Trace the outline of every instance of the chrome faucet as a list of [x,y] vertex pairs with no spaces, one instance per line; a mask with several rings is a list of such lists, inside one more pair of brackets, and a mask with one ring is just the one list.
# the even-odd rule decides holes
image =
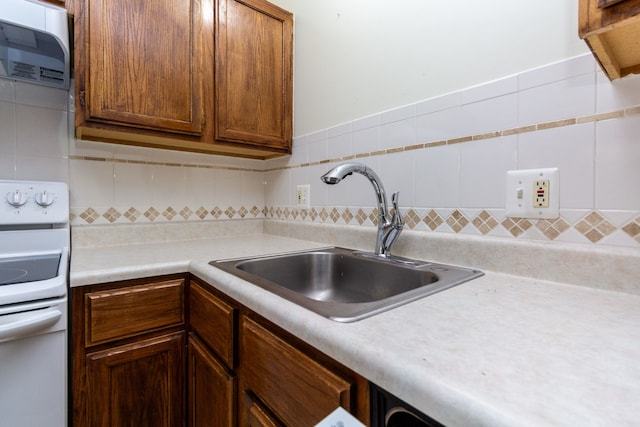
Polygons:
[[378,209],[378,229],[376,242],[375,255],[382,257],[388,257],[392,246],[401,233],[404,226],[404,222],[398,207],[398,198],[399,192],[392,194],[393,213],[391,216],[388,211],[386,194],[382,182],[376,173],[364,164],[361,163],[349,162],[340,165],[332,169],[321,177],[322,181],[328,184],[336,184],[346,177],[355,172],[363,175],[369,179],[373,186],[376,194]]

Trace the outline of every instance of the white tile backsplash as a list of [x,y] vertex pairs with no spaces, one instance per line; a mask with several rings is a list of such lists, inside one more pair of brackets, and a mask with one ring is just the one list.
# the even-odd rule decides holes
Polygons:
[[[416,187],[414,158],[416,154],[412,151],[406,151],[386,155],[378,170],[381,179],[386,190],[389,206],[391,206],[391,197],[393,193],[400,191],[400,204],[403,206],[415,206],[415,197]],[[375,196],[371,188],[369,194],[370,200],[375,201]]]
[[16,82],[11,80],[0,79],[0,101],[3,101],[11,103],[15,103],[16,97],[16,92],[15,88]]
[[484,100],[460,106],[460,115],[458,125],[458,135],[472,135],[481,134],[494,131],[513,128],[517,126],[518,122],[518,95],[514,93]]
[[[224,209],[230,206],[236,208],[242,204],[242,173],[238,171],[226,170],[216,170],[214,178],[214,188],[217,205]],[[183,188],[183,192],[187,192],[187,188]]]
[[460,157],[461,178],[460,183],[460,207],[501,208],[505,206],[505,182],[506,171],[517,168],[517,137],[513,135],[508,137],[496,138],[461,144]]
[[383,125],[394,122],[401,121],[412,118],[416,116],[416,108],[415,104],[413,104],[382,112],[381,115],[381,124]]
[[595,193],[597,209],[640,210],[640,116],[632,116],[613,121],[605,121],[597,123],[596,168],[596,189]]
[[417,143],[444,140],[454,138],[461,135],[461,131],[460,126],[462,122],[461,118],[461,108],[457,107],[433,112],[417,116],[416,121]]
[[525,133],[518,135],[518,169],[527,169],[557,167],[560,171],[560,207],[569,209],[582,208],[594,209],[594,195],[595,173],[594,169],[595,155],[595,122],[572,126],[560,127],[533,132]]
[[[640,224],[640,193],[636,188],[640,178],[640,113],[629,110],[624,118],[590,116],[599,113],[624,114],[624,109],[640,106],[640,75],[609,82],[590,55],[583,55],[512,76],[376,114],[295,138],[292,156],[264,161],[80,141],[73,139],[73,111],[68,111],[68,92],[0,79],[0,178],[59,179],[70,181],[72,210],[75,214],[92,215],[94,224],[164,221],[163,211],[169,207],[176,211],[175,220],[226,219],[225,210],[260,209],[281,210],[282,217],[295,211],[295,189],[298,184],[311,184],[311,210],[296,220],[334,222],[333,218],[320,218],[337,206],[339,214],[354,215],[362,208],[368,216],[375,206],[375,197],[369,181],[358,174],[330,187],[318,179],[342,158],[367,164],[381,176],[390,199],[392,192],[399,191],[402,212],[412,209],[421,217],[413,229],[418,230],[591,244],[640,245],[640,237],[632,234],[633,222]],[[522,222],[515,231],[505,219],[504,207],[506,170],[556,166],[560,168],[560,221],[557,234],[544,232],[544,224]],[[593,216],[606,218],[601,235],[595,237],[575,228],[580,221],[594,221]],[[107,209],[114,208],[120,214],[110,221]],[[360,217],[356,222],[370,226],[370,219]],[[437,220],[429,224],[421,220],[430,215]],[[124,215],[131,206],[135,209],[133,217]],[[348,223],[342,216],[335,223]],[[490,224],[481,224],[488,215]],[[555,127],[542,126],[556,121]]]
[[475,86],[469,88],[458,92],[458,97],[460,105],[475,103],[491,99],[491,98],[502,97],[506,95],[517,93],[518,89],[518,80],[517,76],[510,76],[496,80]]
[[[208,168],[186,168],[185,173],[186,185],[189,190],[186,195],[187,199],[186,204],[193,207],[192,209],[197,209],[202,206],[210,210],[215,204],[216,196],[215,187],[215,170]],[[264,191],[261,196],[264,200]]]
[[69,160],[70,201],[71,207],[101,207],[114,205],[114,163],[105,161],[97,161]]
[[550,64],[518,74],[518,89],[521,91],[532,88],[537,86],[541,86],[586,74],[593,74],[598,68],[596,63],[591,55],[583,55],[576,57]]
[[[13,103],[0,101],[0,127],[1,131],[0,138],[0,179],[15,179],[16,145],[15,120],[15,104]],[[0,87],[0,94],[4,91]],[[0,78],[0,85],[3,83]]]
[[353,151],[352,150],[352,136],[351,132],[347,132],[349,133],[338,134],[334,136],[329,135],[328,142],[328,158],[338,158],[350,155]]
[[16,108],[16,144],[17,154],[22,156],[41,157],[64,159],[68,158],[68,120],[66,111],[46,108],[22,105],[18,104]]
[[578,117],[595,113],[596,87],[596,79],[595,72],[570,78],[520,91],[518,110],[520,125],[527,125]]
[[264,172],[244,171],[241,174],[241,197],[240,206],[244,206],[246,209],[250,209],[255,206],[261,209],[265,206],[265,193]]
[[21,82],[15,82],[16,101],[18,104],[42,107],[62,111],[67,111],[68,101],[69,96],[67,91],[44,86]]
[[640,75],[630,75],[624,78],[616,80],[612,82],[601,72],[597,72],[597,112],[606,112],[626,107],[632,105],[638,105],[640,98]]
[[395,121],[381,125],[380,132],[380,147],[383,149],[391,149],[400,147],[409,146],[416,144],[416,120],[415,116],[398,121]]
[[16,158],[15,173],[15,179],[24,180],[31,180],[56,181],[69,182],[69,166],[66,158],[54,158],[27,156],[18,155]]
[[379,127],[381,123],[381,114],[375,114],[363,118],[357,119],[352,122],[352,131],[354,132],[366,129],[375,127]]
[[352,145],[353,153],[364,153],[380,149],[380,126],[372,127],[355,130],[352,135]]
[[415,206],[420,208],[460,206],[460,150],[461,144],[437,146],[427,150],[417,150],[413,152],[415,168]]
[[114,163],[113,166],[114,173],[113,177],[114,189],[114,206],[151,206],[153,203],[153,170],[151,165],[131,163]]

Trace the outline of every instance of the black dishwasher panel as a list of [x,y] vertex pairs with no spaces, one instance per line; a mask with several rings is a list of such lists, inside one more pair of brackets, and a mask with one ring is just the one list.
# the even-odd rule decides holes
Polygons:
[[444,427],[443,425],[432,419],[398,398],[374,384],[371,384],[370,394],[371,398],[371,427]]

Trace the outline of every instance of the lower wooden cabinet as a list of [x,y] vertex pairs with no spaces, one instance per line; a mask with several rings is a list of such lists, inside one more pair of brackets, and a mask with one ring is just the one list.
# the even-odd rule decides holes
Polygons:
[[244,391],[241,397],[241,405],[240,409],[241,413],[241,418],[244,420],[242,425],[253,427],[281,427],[284,425],[277,420],[274,415],[270,414],[264,406],[251,395]]
[[258,315],[197,278],[185,276],[160,277],[76,288],[72,288],[72,425],[82,427],[143,426],[156,427],[298,427],[313,426],[340,405],[369,425],[369,386],[366,380]]
[[96,352],[87,355],[87,382],[88,386],[87,401],[90,416],[88,425],[98,427],[138,427],[142,426],[157,427],[169,427],[183,425],[184,421],[183,401],[184,391],[183,369],[184,363],[184,332],[178,332]]
[[187,278],[183,276],[168,276],[160,278],[119,282],[71,289],[72,368],[72,425],[78,427],[144,427],[172,427],[185,425],[185,297]]
[[241,404],[246,405],[249,401],[251,406],[243,408],[240,412],[240,426],[250,426],[255,418],[252,414],[254,402],[258,401],[272,412],[276,422],[289,426],[313,426],[339,406],[348,410],[355,409],[354,399],[356,385],[354,380],[339,373],[322,364],[248,317],[243,317],[241,329],[240,365],[241,369],[240,388],[252,400],[242,399]]
[[231,427],[235,425],[235,396],[236,384],[235,377],[227,371],[198,338],[192,335],[189,339],[188,352],[188,371],[189,421],[188,425],[192,427]]

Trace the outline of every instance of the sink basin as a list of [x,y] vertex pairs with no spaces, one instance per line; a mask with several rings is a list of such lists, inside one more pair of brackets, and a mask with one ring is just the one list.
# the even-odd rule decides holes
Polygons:
[[397,257],[381,258],[369,253],[340,248],[326,249],[265,257],[225,261],[212,261],[210,264],[278,295],[312,311],[336,321],[345,322],[356,321],[451,287],[480,276],[481,271]]

